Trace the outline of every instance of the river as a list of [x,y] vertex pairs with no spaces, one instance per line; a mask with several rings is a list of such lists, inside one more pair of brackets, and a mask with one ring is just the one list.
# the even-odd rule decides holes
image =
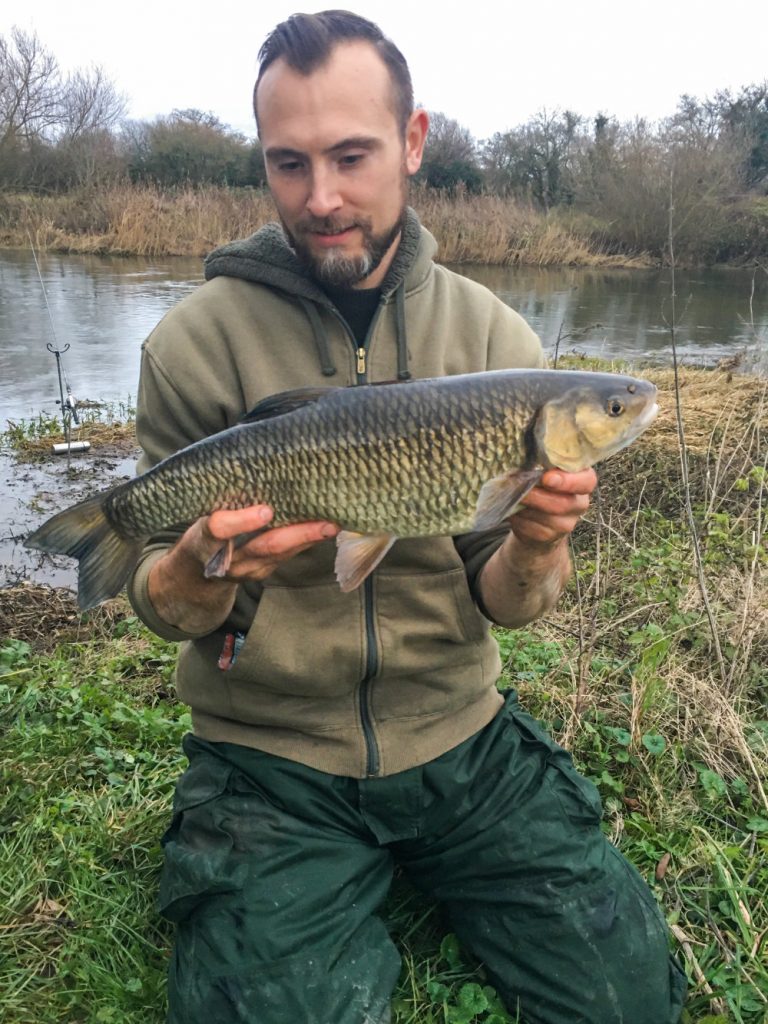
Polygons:
[[[40,413],[59,415],[57,362],[46,346],[65,350],[60,363],[75,397],[126,407],[136,398],[141,343],[167,310],[202,282],[201,260],[179,258],[156,260],[110,257],[42,255],[39,259],[42,288],[31,252],[0,251],[0,433],[8,422],[34,418]],[[522,314],[538,333],[550,356],[560,335],[560,352],[573,350],[621,360],[670,362],[670,272],[644,271],[466,267],[454,268],[487,286]],[[39,467],[16,465],[10,454],[0,451],[0,587],[26,579],[71,586],[75,581],[74,563],[28,552],[20,545],[24,534],[53,512],[133,471],[131,459],[96,451],[72,460],[52,459]],[[722,357],[745,351],[744,365],[768,371],[768,275],[755,277],[751,312],[752,274],[742,270],[713,270],[677,273],[677,342],[679,358],[694,365],[715,365]]]
[[[201,260],[185,258],[149,259],[85,256],[40,255],[40,267],[51,318],[31,252],[4,251],[0,253],[0,430],[6,421],[56,413],[59,390],[55,358],[45,347],[69,348],[61,362],[75,398],[126,403],[136,395],[141,343],[164,313],[202,281]],[[668,271],[550,269],[467,266],[455,269],[489,287],[524,316],[540,336],[550,354],[559,335],[581,332],[562,341],[560,351],[577,350],[610,358],[669,362],[670,275]],[[746,349],[749,363],[768,368],[768,274],[756,276],[752,315],[763,346],[758,345],[750,324],[751,272],[728,269],[677,273],[678,354],[685,362],[712,366],[722,357]]]

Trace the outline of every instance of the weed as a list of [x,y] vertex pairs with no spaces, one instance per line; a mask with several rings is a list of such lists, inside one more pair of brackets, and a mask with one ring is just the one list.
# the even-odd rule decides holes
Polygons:
[[[94,446],[115,446],[121,448],[135,448],[135,407],[129,395],[126,400],[111,402],[89,402],[78,407],[79,425],[71,425],[71,440],[89,441]],[[34,461],[50,457],[53,443],[62,443],[67,440],[61,421],[55,417],[41,414],[30,420],[6,421],[6,429],[0,435],[0,446],[7,448],[20,460]]]

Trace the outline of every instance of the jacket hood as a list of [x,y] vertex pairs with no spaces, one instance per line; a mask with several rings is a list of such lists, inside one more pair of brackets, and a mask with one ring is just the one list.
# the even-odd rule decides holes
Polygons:
[[[227,276],[267,285],[323,306],[332,306],[331,300],[309,274],[290,245],[281,224],[272,221],[247,238],[231,242],[211,252],[204,261],[205,279],[209,280],[217,276]],[[386,300],[403,284],[407,292],[421,285],[429,272],[437,247],[435,240],[421,225],[415,212],[408,206],[400,244],[382,286],[382,296]]]

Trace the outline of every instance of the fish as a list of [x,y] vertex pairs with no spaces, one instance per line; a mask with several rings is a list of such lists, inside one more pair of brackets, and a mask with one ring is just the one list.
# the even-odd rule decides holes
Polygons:
[[[334,573],[343,592],[358,588],[399,538],[446,536],[495,528],[510,518],[547,468],[576,471],[592,466],[632,443],[651,424],[658,410],[654,383],[622,374],[546,369],[508,369],[399,382],[375,383],[349,387],[300,388],[264,398],[240,423],[178,451],[139,476],[55,514],[24,541],[27,547],[79,559],[78,602],[83,610],[118,595],[150,537],[164,529],[185,526],[217,510],[264,504],[273,507],[273,526],[327,519],[340,525]],[[206,575],[225,575],[234,545],[228,541],[206,567]]]

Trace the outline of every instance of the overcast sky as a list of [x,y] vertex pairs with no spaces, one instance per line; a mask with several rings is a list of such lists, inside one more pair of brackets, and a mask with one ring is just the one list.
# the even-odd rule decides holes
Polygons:
[[[638,115],[655,120],[672,112],[682,92],[702,96],[768,79],[768,0],[733,0],[715,7],[700,0],[652,0],[631,4],[617,0],[542,0],[526,3],[485,0],[437,3],[424,0],[358,0],[351,9],[377,22],[403,52],[410,65],[418,103],[458,119],[479,139],[523,122],[539,109],[567,108],[590,117],[602,110],[625,121]],[[250,99],[258,49],[270,28],[293,12],[323,10],[325,5],[288,3],[283,0],[205,0],[132,0],[124,5],[92,0],[63,4],[58,0],[28,0],[23,4],[4,3],[0,12],[0,34],[5,35],[14,24],[36,32],[65,68],[100,63],[128,99],[130,117],[144,119],[189,106],[212,112],[236,129],[252,134]]]

